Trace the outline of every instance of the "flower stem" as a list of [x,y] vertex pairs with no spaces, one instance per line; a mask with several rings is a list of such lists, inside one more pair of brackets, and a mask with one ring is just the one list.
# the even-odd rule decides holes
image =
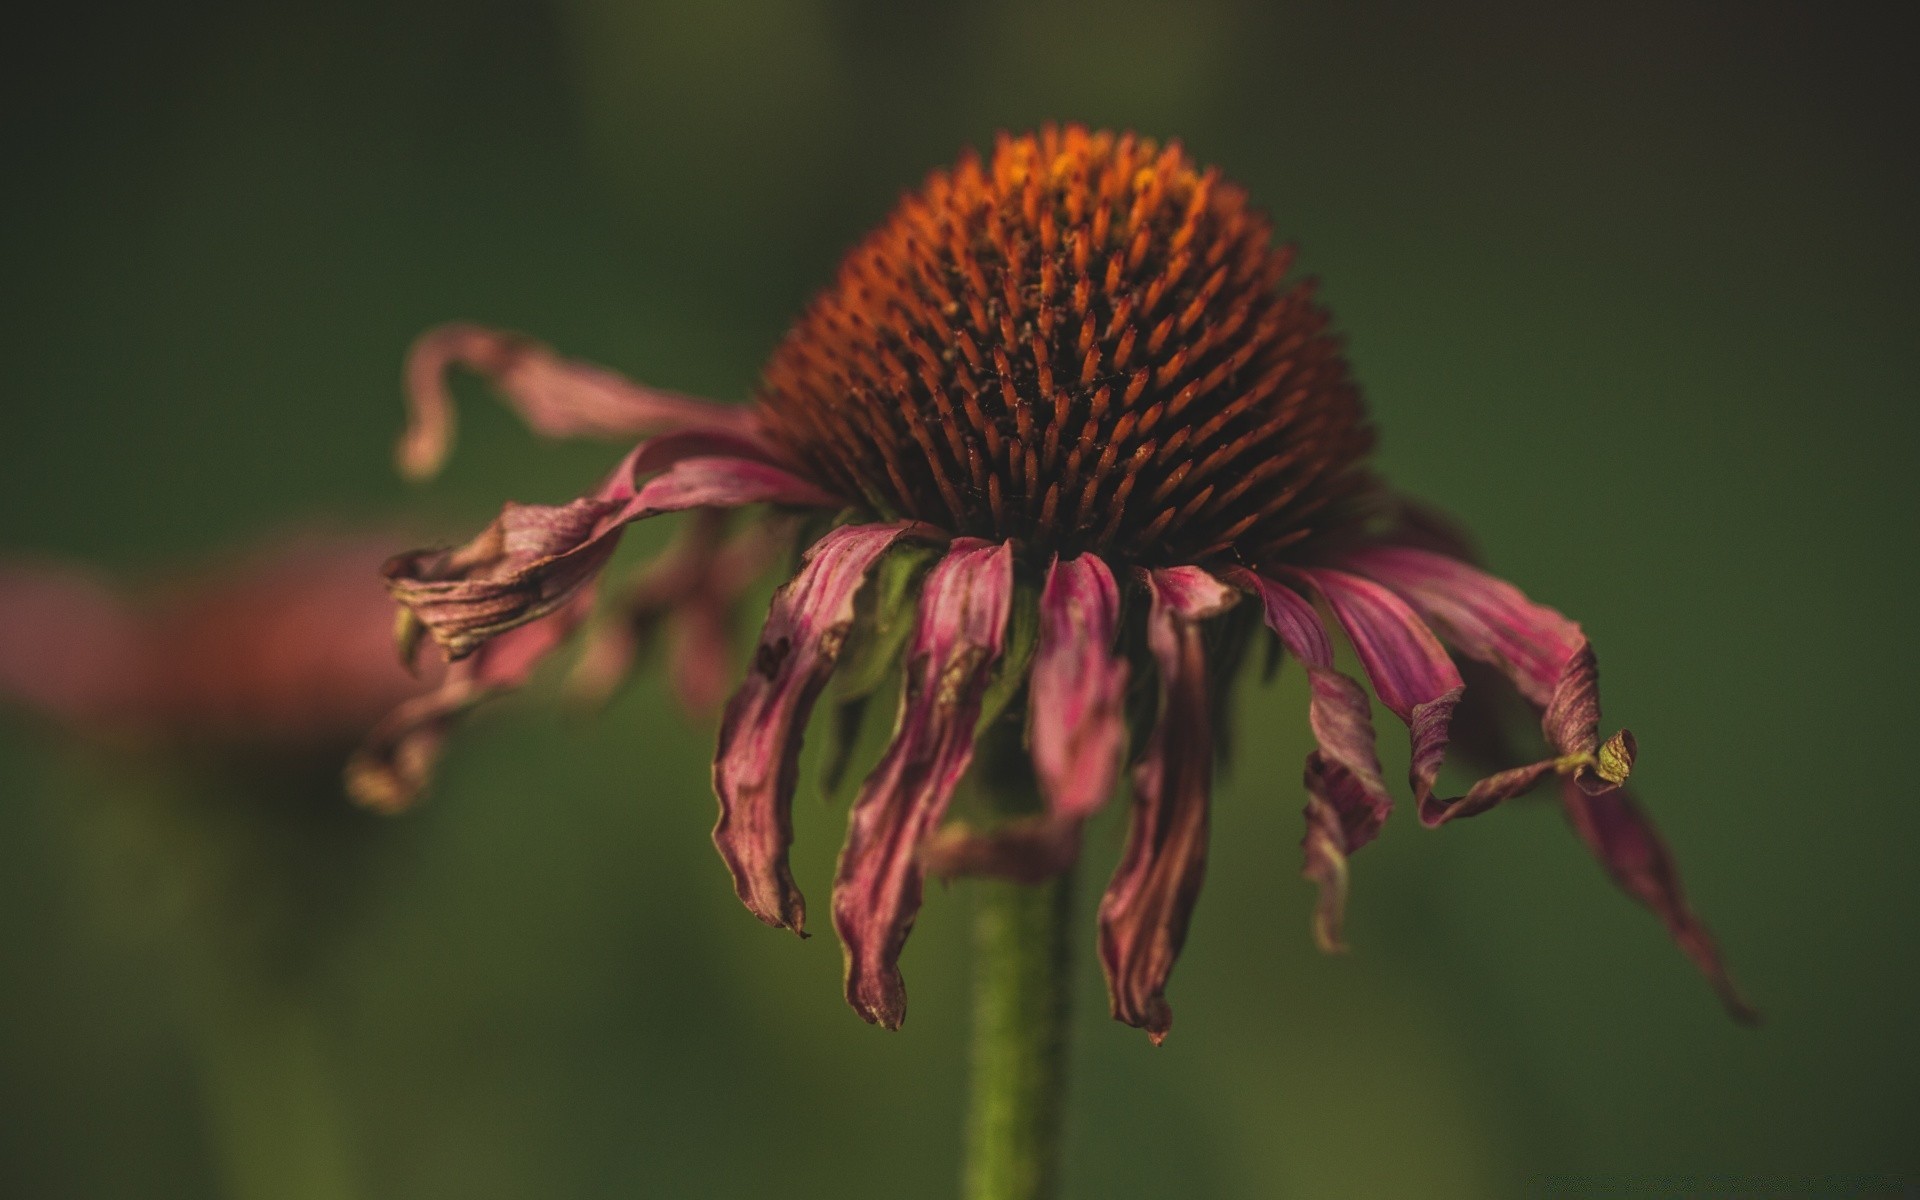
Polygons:
[[1057,1195],[1066,1076],[1070,986],[1067,941],[1073,877],[1070,872],[1041,885],[1025,885],[987,880],[975,882],[975,981],[971,1103],[963,1193],[967,1200],[1043,1200]]

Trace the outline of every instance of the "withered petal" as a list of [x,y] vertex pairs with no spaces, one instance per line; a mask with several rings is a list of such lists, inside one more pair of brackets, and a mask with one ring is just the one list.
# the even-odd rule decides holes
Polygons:
[[536,620],[509,630],[466,658],[450,664],[437,688],[403,702],[372,728],[345,767],[348,794],[367,807],[390,813],[408,808],[428,787],[445,741],[455,723],[467,711],[486,700],[524,685],[544,659],[565,643],[592,610],[594,596],[591,586],[576,592],[564,606]]
[[[838,506],[838,501],[809,482],[761,459],[711,453],[721,445],[737,451],[747,447],[727,436],[701,433],[671,435],[637,446],[596,492],[561,506],[506,505],[496,521],[466,545],[447,551],[422,551],[395,557],[385,568],[390,592],[415,615],[452,660],[465,656],[489,638],[551,612],[604,567],[627,524],[656,515],[693,508],[729,508],[764,502],[821,507]],[[662,472],[641,484],[638,478],[653,471]]]
[[1332,645],[1320,617],[1308,600],[1284,585],[1242,569],[1231,577],[1261,599],[1269,626],[1308,673],[1311,692],[1309,717],[1318,747],[1307,759],[1303,776],[1308,792],[1303,874],[1320,886],[1314,929],[1317,944],[1329,953],[1344,949],[1343,928],[1349,856],[1376,837],[1393,807],[1378,763],[1368,698],[1357,683],[1334,669]]
[[845,950],[845,988],[848,1002],[869,1022],[896,1029],[905,1018],[906,996],[897,961],[921,903],[923,875],[920,848],[943,817],[953,791],[972,759],[975,728],[993,666],[1003,652],[1013,589],[1013,556],[1010,544],[958,538],[924,582],[906,668],[906,687],[895,735],[855,801],[836,876],[833,903],[834,922]]
[[457,364],[484,376],[533,431],[547,437],[627,437],[680,430],[707,429],[757,437],[758,417],[754,409],[730,407],[634,383],[606,369],[562,357],[538,341],[521,334],[455,322],[427,331],[412,344],[404,371],[410,422],[395,451],[400,471],[409,478],[424,479],[438,473],[450,450],[456,426],[455,409],[445,381],[448,369]]
[[720,812],[712,837],[732,876],[739,899],[764,923],[804,934],[805,904],[788,867],[787,855],[792,839],[791,806],[805,725],[817,696],[831,675],[855,616],[855,598],[877,561],[901,538],[925,529],[908,523],[843,526],[828,533],[809,550],[806,566],[775,593],[748,676],[726,705],[712,774]]
[[1132,775],[1135,793],[1125,850],[1099,906],[1099,952],[1108,983],[1112,1016],[1144,1030],[1157,1045],[1168,1035],[1173,1015],[1163,993],[1184,941],[1205,872],[1213,745],[1202,621],[1227,611],[1239,594],[1197,567],[1177,567],[1142,572],[1151,599],[1146,638],[1162,678],[1160,715]]

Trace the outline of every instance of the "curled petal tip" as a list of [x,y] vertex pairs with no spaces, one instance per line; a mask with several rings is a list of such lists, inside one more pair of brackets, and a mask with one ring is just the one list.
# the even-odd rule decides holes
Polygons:
[[896,976],[893,980],[879,979],[868,976],[854,976],[849,978],[846,991],[848,1003],[868,1023],[890,1031],[897,1031],[903,1025],[906,1013],[906,1000],[904,987]]
[[1637,754],[1637,745],[1630,731],[1622,729],[1606,741],[1597,751],[1594,772],[1601,779],[1614,786],[1624,783],[1630,774]]

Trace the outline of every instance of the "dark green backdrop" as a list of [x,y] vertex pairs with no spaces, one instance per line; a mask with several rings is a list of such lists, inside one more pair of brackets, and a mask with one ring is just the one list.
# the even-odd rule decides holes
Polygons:
[[[743,399],[769,346],[847,244],[929,169],[1001,128],[1066,117],[1175,137],[1246,184],[1323,280],[1383,430],[1386,471],[1472,523],[1499,571],[1585,622],[1606,662],[1608,714],[1640,735],[1642,785],[1767,1026],[1735,1029],[1655,924],[1610,888],[1548,805],[1520,805],[1432,834],[1403,819],[1356,864],[1350,958],[1316,956],[1297,868],[1305,696],[1297,675],[1242,697],[1239,762],[1218,791],[1214,864],[1173,989],[1179,1024],[1165,1048],[1106,1020],[1085,921],[1069,1162],[1076,1196],[1494,1196],[1642,1183],[1784,1195],[1916,1182],[1912,728],[1917,179],[1910,35],[1819,7],[1507,5],[1453,16],[1387,5],[1071,0],[959,5],[382,3],[172,4],[8,32],[0,265],[7,300],[0,494],[4,547],[153,570],[314,517],[481,524],[500,499],[572,496],[616,451],[534,445],[494,406],[474,403],[448,477],[422,494],[390,476],[400,353],[417,329],[452,316],[510,325],[664,386]],[[6,720],[0,739],[0,1193],[25,1197],[942,1196],[955,1176],[963,1068],[966,888],[933,894],[907,956],[913,1019],[897,1037],[866,1028],[838,1000],[836,947],[778,936],[740,912],[708,843],[707,730],[678,716],[650,681],[593,721],[558,712],[548,683],[466,727],[431,802],[400,822],[336,810],[333,797],[155,771]],[[801,883],[822,896],[842,818],[807,802],[799,813]],[[1090,850],[1101,875],[1119,838],[1109,821]]]

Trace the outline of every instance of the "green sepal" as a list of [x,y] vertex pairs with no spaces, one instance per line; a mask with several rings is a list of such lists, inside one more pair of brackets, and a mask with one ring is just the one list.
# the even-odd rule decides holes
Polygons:
[[1032,584],[1016,582],[1011,602],[1003,651],[983,698],[975,735],[984,731],[1002,715],[1026,685],[1037,641],[1039,592]]
[[925,570],[940,553],[939,549],[918,543],[902,543],[891,549],[874,569],[856,604],[856,616],[836,674],[834,696],[842,702],[872,695],[898,666],[900,657],[916,625],[920,581]]

